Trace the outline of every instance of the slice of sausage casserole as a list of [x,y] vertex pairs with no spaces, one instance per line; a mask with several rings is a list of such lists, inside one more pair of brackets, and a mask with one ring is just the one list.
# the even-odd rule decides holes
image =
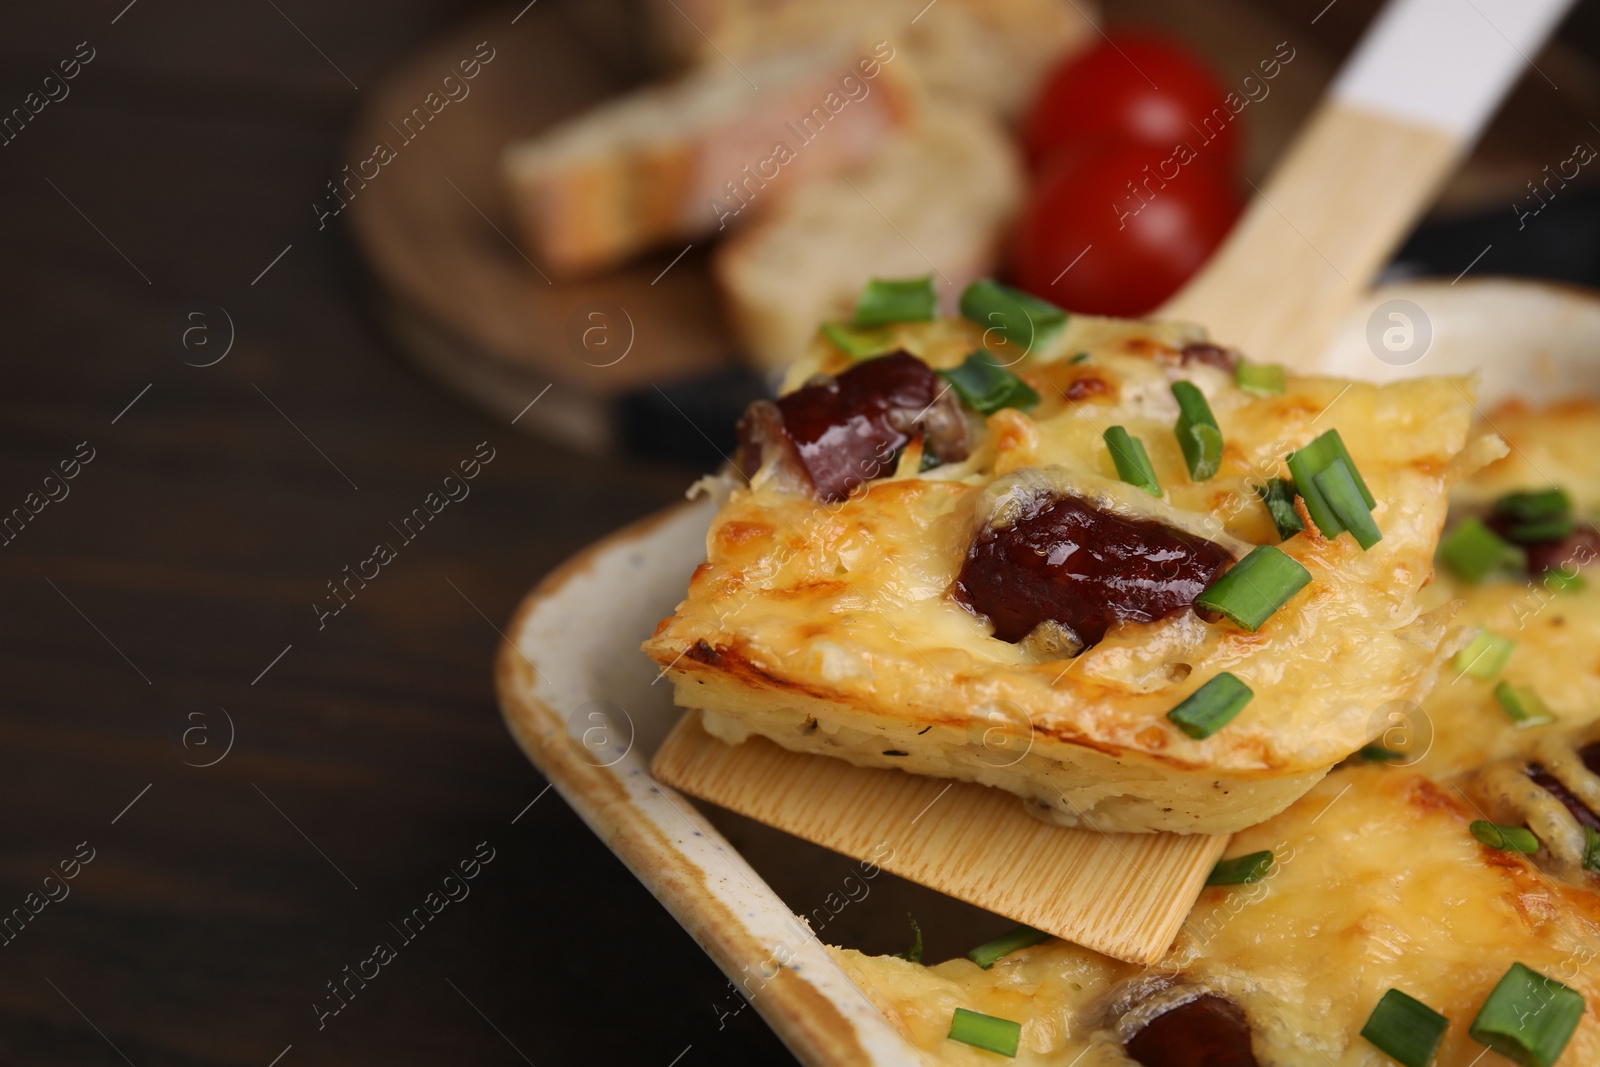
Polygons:
[[1453,481],[1499,451],[1498,438],[1473,436],[1471,382],[1440,377],[1384,386],[1296,376],[1215,347],[1194,327],[1076,317],[986,281],[966,290],[960,318],[933,318],[932,294],[900,281],[869,286],[854,322],[827,325],[777,401],[754,404],[740,425],[742,443],[687,597],[644,646],[675,684],[678,703],[704,709],[706,728],[730,743],[758,733],[792,749],[1007,788],[1043,817],[1110,831],[1230,832],[1279,812],[1375,733],[1385,704],[1421,698],[1436,677],[1451,607],[1418,611]]

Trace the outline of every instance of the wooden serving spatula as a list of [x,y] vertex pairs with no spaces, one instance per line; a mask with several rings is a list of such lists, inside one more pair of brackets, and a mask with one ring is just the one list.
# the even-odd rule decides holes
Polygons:
[[[1394,0],[1381,12],[1310,121],[1250,204],[1229,238],[1196,279],[1156,315],[1206,323],[1213,337],[1259,360],[1311,368],[1340,317],[1352,306],[1422,212],[1571,0]],[[1108,833],[1048,825],[1026,814],[1018,797],[983,786],[854,765],[824,756],[794,753],[760,738],[729,746],[707,735],[692,710],[678,724],[653,759],[652,772],[664,784],[1003,915],[1120,959],[1153,964],[1170,945],[1227,841],[1227,837]]]

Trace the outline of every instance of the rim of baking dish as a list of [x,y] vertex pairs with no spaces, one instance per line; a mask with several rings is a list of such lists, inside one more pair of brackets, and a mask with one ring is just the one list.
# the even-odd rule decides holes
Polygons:
[[[660,616],[650,605],[659,601],[624,580],[641,577],[649,564],[669,576],[679,598],[690,569],[701,557],[714,503],[702,500],[675,506],[622,529],[572,557],[547,576],[521,603],[495,658],[496,685],[504,718],[523,750],[566,801],[730,977],[741,984],[752,1004],[802,1062],[832,1065],[896,1064],[921,1058],[835,962],[820,941],[685,797],[650,777],[647,753],[630,744],[609,767],[572,739],[562,707],[576,709],[605,698],[605,679],[574,649],[584,640],[633,651]],[[677,550],[672,566],[661,564],[662,549]],[[621,642],[610,636],[620,628],[628,635]],[[656,668],[637,652],[647,671]]]

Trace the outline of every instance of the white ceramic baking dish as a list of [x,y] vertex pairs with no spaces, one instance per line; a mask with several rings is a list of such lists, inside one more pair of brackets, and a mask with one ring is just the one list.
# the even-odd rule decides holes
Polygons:
[[[704,534],[714,507],[703,501],[679,506],[630,526],[577,555],[543,580],[521,604],[496,661],[497,686],[505,718],[527,755],[566,800],[735,982],[799,1059],[817,1065],[898,1064],[922,1059],[840,970],[798,914],[827,917],[815,905],[838,894],[838,872],[804,860],[817,850],[786,835],[712,813],[719,826],[737,826],[743,854],[686,798],[651,779],[649,758],[680,712],[638,645],[681,598],[691,571],[704,557]],[[1321,362],[1328,373],[1372,379],[1480,370],[1482,410],[1516,395],[1540,404],[1579,395],[1600,396],[1600,295],[1542,283],[1486,279],[1398,284],[1379,289],[1347,319]],[[927,892],[891,882],[877,892]],[[1426,329],[1432,339],[1419,356],[1416,339]],[[821,931],[831,943],[839,926]]]

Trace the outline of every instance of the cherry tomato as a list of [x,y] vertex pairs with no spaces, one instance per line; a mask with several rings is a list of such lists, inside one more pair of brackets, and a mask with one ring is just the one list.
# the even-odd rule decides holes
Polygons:
[[1200,267],[1226,235],[1242,206],[1227,176],[1189,154],[1187,159],[1128,142],[1102,141],[1063,151],[1040,179],[1022,213],[1013,247],[1014,279],[1020,287],[1071,311],[1127,317],[1147,314],[1174,293]]
[[1235,174],[1240,152],[1238,117],[1225,106],[1226,93],[1208,69],[1187,49],[1154,34],[1115,32],[1085,52],[1070,57],[1048,77],[1024,123],[1024,145],[1031,164],[1042,167],[1056,150],[1081,139],[1116,138],[1142,143],[1168,153],[1181,141],[1190,144],[1207,164],[1217,166],[1222,173]]

